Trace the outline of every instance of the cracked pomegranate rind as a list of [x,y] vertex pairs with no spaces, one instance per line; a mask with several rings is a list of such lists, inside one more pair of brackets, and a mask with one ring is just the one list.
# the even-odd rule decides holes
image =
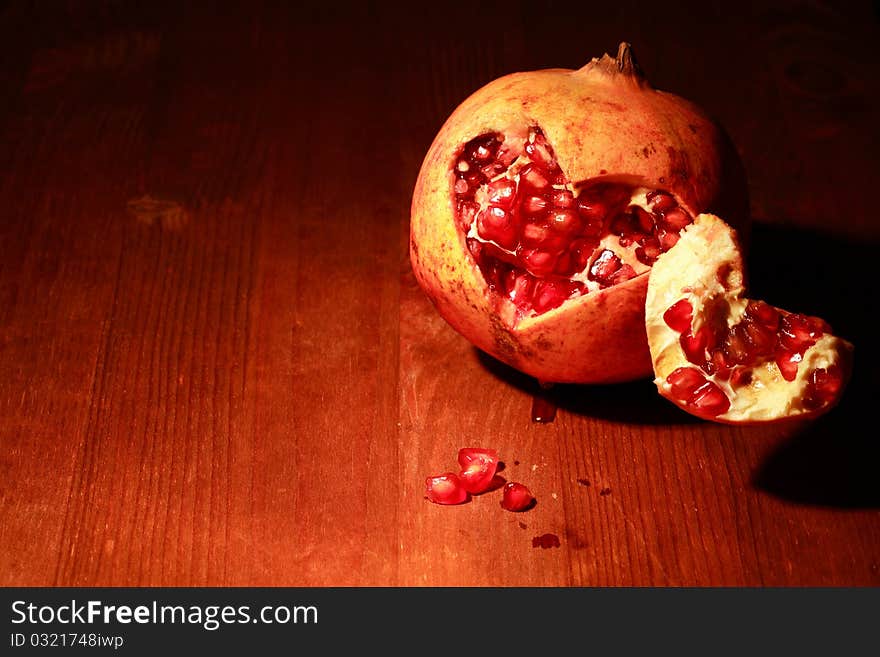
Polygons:
[[650,274],[646,299],[646,327],[658,392],[695,416],[724,423],[757,423],[818,416],[837,405],[851,372],[853,345],[833,334],[830,326],[822,319],[773,307],[765,302],[745,298],[742,255],[735,231],[716,215],[701,214],[683,231],[677,244],[658,259]]
[[748,203],[741,165],[722,130],[699,109],[682,98],[653,89],[640,73],[628,45],[623,43],[616,58],[606,55],[577,70],[557,69],[511,74],[486,85],[463,102],[444,124],[427,154],[415,186],[412,205],[410,253],[414,275],[441,315],[474,345],[502,361],[545,382],[593,383],[631,380],[650,375],[651,363],[643,328],[647,273],[660,256],[675,245],[681,232],[701,210],[722,211],[741,227],[746,225]]

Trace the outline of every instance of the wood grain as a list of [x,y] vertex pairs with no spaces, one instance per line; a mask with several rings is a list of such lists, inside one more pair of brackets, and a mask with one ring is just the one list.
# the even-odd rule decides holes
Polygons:
[[[872,5],[785,4],[749,11],[706,2],[678,8],[619,3],[603,10],[565,3],[516,3],[459,10],[265,4],[191,6],[110,2],[4,4],[0,21],[0,435],[0,585],[302,585],[307,586],[880,585],[880,493],[876,431],[869,429],[878,369],[870,315],[872,260],[880,234],[873,196],[878,170],[877,16]],[[407,256],[409,200],[421,159],[446,116],[467,94],[502,73],[546,67],[573,67],[630,40],[653,84],[696,100],[725,124],[747,165],[756,226],[750,259],[754,290],[774,303],[824,316],[858,347],[856,373],[843,404],[824,419],[802,427],[736,428],[694,421],[658,397],[649,381],[608,387],[562,386],[547,391],[474,349],[439,318],[414,280]],[[453,509],[432,505],[423,498],[424,477],[453,467],[459,446],[495,447],[504,459],[503,477],[528,484],[539,503],[525,514],[504,512],[496,491]],[[554,423],[531,423],[529,406],[537,392],[560,406]],[[542,548],[533,539],[556,535],[560,546]]]

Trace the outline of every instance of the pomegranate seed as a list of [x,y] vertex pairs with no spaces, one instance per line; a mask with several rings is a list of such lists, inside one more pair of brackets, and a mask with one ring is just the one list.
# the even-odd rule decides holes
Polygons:
[[675,199],[670,195],[666,193],[658,191],[648,192],[646,196],[648,203],[654,213],[661,213],[661,214],[670,210],[677,205]]
[[499,206],[489,206],[486,210],[480,213],[477,219],[477,230],[479,235],[485,239],[493,241],[501,247],[511,249],[516,245],[516,237],[511,213]]
[[516,197],[517,188],[515,182],[507,178],[501,178],[488,184],[488,197],[490,203],[501,207],[508,210],[512,207]]
[[516,512],[525,510],[531,506],[534,501],[534,497],[526,486],[517,482],[509,482],[504,486],[501,506],[506,510]]
[[550,174],[555,174],[558,168],[555,158],[548,144],[542,134],[536,134],[533,142],[526,144],[524,149],[527,156],[539,167],[544,171]]
[[454,186],[454,190],[457,194],[462,195],[466,194],[469,190],[469,186],[466,180],[459,178],[456,182]]
[[465,490],[470,493],[475,494],[486,491],[490,486],[497,470],[498,460],[498,455],[495,450],[479,448],[461,448],[458,454],[458,462],[461,467],[459,478]]
[[598,282],[606,284],[610,284],[611,278],[621,267],[621,259],[612,251],[605,248],[599,255],[590,268],[589,278]]
[[607,206],[589,190],[585,189],[579,193],[577,200],[577,209],[581,216],[589,223],[601,224],[608,211]]
[[688,361],[692,363],[700,365],[706,362],[706,350],[708,346],[710,333],[708,327],[702,326],[695,336],[691,330],[681,334],[680,340],[680,344]]
[[613,276],[610,283],[612,285],[617,285],[633,278],[636,274],[635,270],[628,264],[623,264],[621,267]]
[[706,381],[705,383],[694,391],[692,398],[687,403],[704,414],[715,417],[724,413],[730,408],[730,400],[722,390],[714,383],[710,381]]
[[467,500],[468,494],[461,481],[456,474],[450,472],[439,475],[426,478],[426,496],[428,500],[437,504],[448,505],[452,505],[459,504]]
[[636,224],[643,233],[651,233],[654,228],[654,219],[650,213],[638,206],[633,206],[632,211]]
[[583,224],[581,219],[575,211],[570,209],[560,208],[550,213],[549,221],[552,228],[560,233],[568,235],[576,235],[582,230]]
[[533,195],[525,198],[521,206],[523,214],[530,217],[542,217],[548,206],[548,200],[542,196],[537,196]]
[[731,385],[736,386],[741,386],[750,384],[752,380],[752,373],[750,370],[743,368],[735,368],[732,373],[730,380]]
[[842,372],[838,366],[834,365],[827,368],[818,368],[810,372],[804,398],[804,405],[811,409],[815,409],[833,401],[839,393],[843,384]]
[[682,367],[675,370],[667,377],[666,381],[671,387],[672,394],[677,398],[683,401],[689,400],[693,394],[695,390],[706,382],[705,376],[697,369],[690,367]]
[[635,253],[638,260],[644,264],[649,265],[653,265],[656,260],[662,252],[658,241],[654,238],[648,238],[644,240],[644,244],[636,249]]
[[610,229],[612,233],[622,238],[628,238],[632,233],[636,232],[636,225],[631,214],[627,213],[622,213],[617,215],[611,224]]
[[598,243],[585,239],[578,239],[571,242],[570,248],[577,271],[583,271],[589,263],[590,258]]
[[772,352],[776,342],[776,333],[764,325],[753,321],[745,321],[742,325],[744,325],[748,340],[754,346],[755,356],[764,356],[768,355]]
[[523,263],[529,272],[538,277],[543,277],[553,272],[556,262],[556,258],[554,254],[548,251],[539,249],[526,249],[522,251],[521,256]]
[[665,213],[663,217],[663,225],[669,230],[679,232],[692,222],[692,218],[681,208],[675,208]]
[[568,190],[554,190],[551,195],[551,200],[554,206],[561,208],[573,208],[575,205],[574,197],[572,192]]
[[726,357],[724,353],[721,349],[714,349],[708,360],[700,366],[706,373],[714,376],[722,380],[729,380],[731,373],[731,364]]
[[524,190],[528,190],[539,195],[547,194],[551,188],[549,180],[545,176],[536,166],[529,164],[524,167],[520,172],[520,184]]
[[688,299],[681,299],[667,309],[663,316],[665,323],[674,330],[680,333],[689,332],[693,321],[693,309],[692,305]]
[[573,292],[582,288],[582,284],[566,281],[548,279],[540,281],[536,284],[533,301],[534,308],[537,312],[541,313],[560,306],[566,300],[570,297]]
[[816,339],[822,335],[822,330],[815,330],[819,327],[814,323],[812,324],[806,316],[798,314],[790,314],[782,317],[780,331],[780,344],[788,350],[802,352],[814,344]]
[[514,282],[509,288],[509,298],[518,306],[524,309],[530,305],[530,301],[532,294],[532,287],[534,282],[534,278],[526,272],[515,277]]
[[746,308],[746,315],[755,320],[755,322],[775,333],[779,326],[781,315],[777,309],[762,301],[750,301]]
[[523,225],[522,230],[522,239],[523,243],[532,246],[536,246],[546,242],[551,233],[550,228],[546,222],[529,222]]
[[747,332],[745,328],[742,324],[738,324],[730,329],[724,339],[722,346],[725,355],[730,363],[735,364],[747,364],[751,362],[754,355],[752,351],[750,342],[747,338]]
[[664,252],[672,248],[679,241],[680,237],[679,233],[675,232],[658,229],[657,233],[657,237]]
[[784,379],[788,381],[794,381],[797,375],[799,363],[802,361],[802,353],[787,351],[781,351],[776,356],[775,361]]

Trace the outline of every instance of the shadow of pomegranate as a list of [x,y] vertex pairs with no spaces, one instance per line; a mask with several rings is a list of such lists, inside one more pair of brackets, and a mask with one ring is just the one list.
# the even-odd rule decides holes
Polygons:
[[750,294],[787,309],[820,316],[829,322],[837,334],[853,342],[856,348],[853,375],[840,405],[825,416],[805,427],[770,453],[754,474],[751,482],[758,490],[796,503],[843,508],[880,508],[880,478],[876,475],[879,462],[877,383],[880,379],[875,312],[874,262],[880,243],[868,241],[856,242],[830,235],[812,233],[787,227],[755,224],[749,258]]
[[[557,384],[549,388],[542,388],[535,379],[514,369],[483,352],[475,349],[479,361],[489,372],[502,381],[534,397],[542,398],[560,409],[570,413],[624,423],[651,425],[698,424],[701,420],[682,411],[661,397],[650,379],[620,384],[594,385]],[[524,407],[524,413],[528,414],[531,410]]]

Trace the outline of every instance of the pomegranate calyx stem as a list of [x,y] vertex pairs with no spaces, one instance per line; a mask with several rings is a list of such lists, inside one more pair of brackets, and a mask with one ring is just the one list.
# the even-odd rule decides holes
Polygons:
[[621,42],[618,49],[617,55],[613,57],[606,53],[600,58],[594,58],[578,72],[586,73],[595,69],[607,75],[622,75],[640,85],[648,84],[643,72],[636,59],[631,44],[627,42]]

